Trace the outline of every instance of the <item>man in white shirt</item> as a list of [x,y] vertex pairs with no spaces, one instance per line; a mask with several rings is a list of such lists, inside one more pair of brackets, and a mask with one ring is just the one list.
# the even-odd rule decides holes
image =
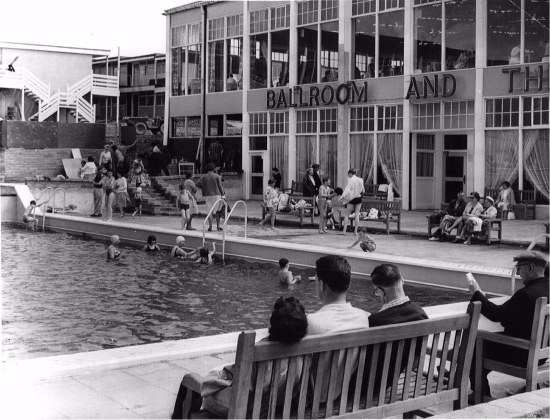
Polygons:
[[466,245],[470,245],[472,237],[476,232],[482,232],[483,224],[486,220],[496,218],[498,210],[494,206],[494,199],[488,195],[481,204],[485,206],[485,210],[478,216],[472,216],[466,221],[462,230],[456,241],[466,239],[464,243]]
[[318,297],[324,306],[316,312],[308,315],[308,335],[320,334],[330,332],[342,331],[368,327],[369,323],[368,318],[370,313],[354,307],[346,300],[347,291],[349,287],[351,279],[351,267],[345,258],[333,255],[329,255],[316,260],[316,284]]
[[355,235],[358,235],[358,227],[359,217],[362,201],[362,194],[364,191],[364,184],[363,179],[356,176],[356,170],[352,168],[348,172],[348,181],[343,193],[339,200],[341,203],[346,204],[347,210],[345,213],[344,227],[340,234],[345,234],[349,223],[349,215],[355,212]]
[[96,165],[92,156],[88,156],[87,162],[82,168],[81,174],[81,178],[85,180],[92,180],[95,176],[97,169]]

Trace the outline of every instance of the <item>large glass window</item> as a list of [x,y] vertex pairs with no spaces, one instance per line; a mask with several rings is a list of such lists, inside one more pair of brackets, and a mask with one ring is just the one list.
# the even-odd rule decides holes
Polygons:
[[404,10],[399,10],[391,12],[379,14],[379,72],[381,77],[388,76],[399,75],[403,75],[404,45]]
[[188,90],[188,94],[201,94],[201,47],[199,43],[195,45],[190,45],[188,48],[187,76]]
[[355,62],[354,79],[371,78],[375,78],[375,52],[376,30],[376,15],[373,14],[353,19],[353,22],[355,26]]
[[317,39],[318,35],[317,30],[317,25],[312,26],[297,28],[298,34],[298,85],[318,82],[317,81]]
[[209,26],[208,37],[209,41],[208,46],[208,92],[219,92],[223,91],[224,77],[223,61],[224,57],[224,43],[223,39],[224,33],[224,18],[218,18],[209,21]]
[[185,64],[185,57],[186,51],[185,47],[179,47],[171,49],[172,59],[171,61],[172,65],[172,96],[178,96],[185,95],[185,73],[186,69]]
[[496,98],[486,99],[486,128],[499,127],[515,127],[519,126],[519,97],[507,97],[505,98]]
[[243,45],[243,40],[242,36],[243,32],[243,22],[242,15],[236,15],[227,17],[227,72],[226,90],[238,90],[242,89],[242,77],[243,71],[242,67]]
[[271,87],[285,86],[288,84],[289,72],[289,43],[290,31],[286,30],[273,32],[271,34]]
[[533,62],[550,61],[550,50],[549,12],[550,0],[525,0],[525,62]]
[[447,70],[469,68],[475,68],[475,47],[476,27],[475,18],[476,14],[475,9],[476,4],[475,0],[452,0],[444,3],[445,11],[445,57],[446,63],[445,67]]
[[441,3],[436,3],[414,8],[414,67],[417,72],[432,72],[441,70],[441,54],[442,32],[442,7]]
[[338,20],[321,24],[321,58],[322,82],[330,82],[338,80]]
[[250,36],[250,89],[267,88],[267,68],[268,46],[268,33],[264,33]]
[[512,64],[520,63],[521,22],[521,0],[487,0],[487,19],[488,23],[487,32],[487,65],[492,66]]

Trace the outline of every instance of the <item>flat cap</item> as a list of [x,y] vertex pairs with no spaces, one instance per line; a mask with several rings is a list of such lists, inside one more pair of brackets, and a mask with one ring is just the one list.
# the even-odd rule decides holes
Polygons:
[[525,262],[532,263],[539,266],[544,267],[548,264],[548,257],[544,254],[538,251],[526,251],[514,257],[513,260],[516,262]]

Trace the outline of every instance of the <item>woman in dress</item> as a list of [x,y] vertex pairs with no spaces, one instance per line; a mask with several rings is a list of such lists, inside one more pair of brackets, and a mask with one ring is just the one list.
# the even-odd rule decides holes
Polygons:
[[112,209],[115,199],[114,188],[115,190],[115,180],[112,170],[108,170],[105,176],[101,180],[101,182],[104,194],[104,203],[106,211],[107,221],[112,221]]
[[123,209],[127,204],[130,200],[127,190],[127,180],[122,174],[118,174],[118,178],[116,180],[114,185],[115,199],[115,207],[119,208],[120,217],[124,217],[124,213]]

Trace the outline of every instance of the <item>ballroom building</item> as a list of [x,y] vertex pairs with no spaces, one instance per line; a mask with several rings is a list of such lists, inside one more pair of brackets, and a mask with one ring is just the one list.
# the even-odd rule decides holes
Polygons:
[[307,167],[316,162],[334,186],[344,186],[350,166],[369,184],[391,183],[404,209],[437,208],[460,190],[483,192],[484,187],[497,187],[506,179],[517,189],[537,189],[539,204],[549,204],[549,0],[308,0],[304,1],[201,1],[166,10],[166,75],[165,142],[184,158],[202,165],[213,160],[224,170],[242,170],[245,198],[261,198],[273,166],[280,168],[286,188],[293,180],[302,181]]

